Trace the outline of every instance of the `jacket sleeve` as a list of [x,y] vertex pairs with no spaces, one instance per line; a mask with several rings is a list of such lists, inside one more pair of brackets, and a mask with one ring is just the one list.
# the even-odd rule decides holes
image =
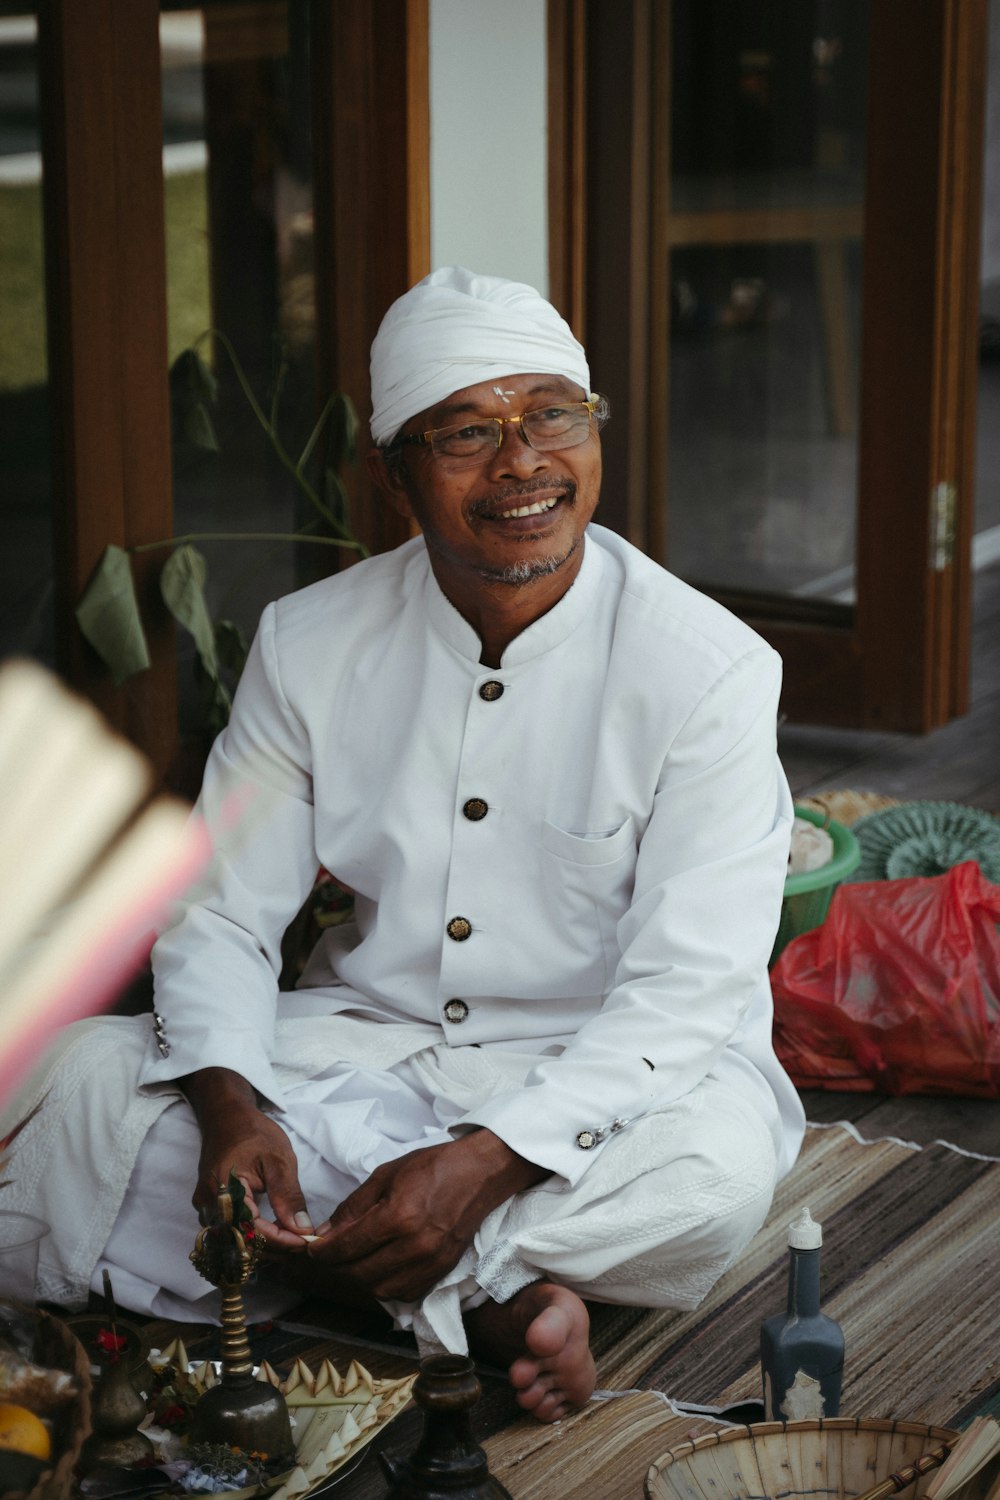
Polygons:
[[542,1060],[521,1089],[498,1096],[470,1113],[455,1126],[486,1125],[522,1155],[575,1183],[598,1153],[588,1137],[688,1093],[716,1067],[723,1052],[734,1047],[752,1059],[770,1053],[771,1004],[766,968],[779,918],[792,818],[791,802],[775,748],[781,659],[762,645],[737,660],[703,694],[665,755],[650,817],[639,844],[632,900],[617,926],[620,957],[612,986],[599,1013],[586,1022],[559,1056]]
[[223,1066],[240,1073],[263,1095],[275,1101],[280,1093],[271,1069],[281,938],[309,891],[317,873],[309,744],[305,729],[281,692],[275,641],[275,606],[266,609],[237,691],[230,723],[213,745],[196,811],[205,821],[213,842],[213,860],[208,875],[180,907],[154,947],[155,1008],[162,1019],[161,1043],[152,1045],[139,1081],[143,1085],[162,1084],[204,1067]]

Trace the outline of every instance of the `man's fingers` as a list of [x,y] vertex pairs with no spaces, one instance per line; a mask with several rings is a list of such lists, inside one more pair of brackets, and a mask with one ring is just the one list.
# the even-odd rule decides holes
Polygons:
[[260,1237],[268,1249],[278,1249],[295,1253],[304,1253],[309,1244],[302,1235],[283,1228],[269,1220],[257,1217],[254,1221],[255,1231]]
[[324,1256],[321,1240],[305,1246],[310,1259],[329,1266],[330,1271],[349,1276],[365,1286],[378,1298],[415,1301],[426,1295],[440,1278],[451,1269],[457,1258],[421,1256],[398,1262],[398,1248],[390,1242],[369,1253],[350,1260]]
[[326,1232],[315,1240],[315,1253],[327,1254],[335,1261],[353,1262],[376,1251],[386,1244],[399,1240],[399,1227],[387,1216],[371,1213],[358,1218],[352,1216],[341,1220],[339,1208],[331,1217]]
[[314,1233],[312,1222],[298,1178],[295,1159],[289,1143],[282,1133],[278,1148],[267,1153],[262,1159],[261,1164],[264,1187],[279,1227],[301,1235]]

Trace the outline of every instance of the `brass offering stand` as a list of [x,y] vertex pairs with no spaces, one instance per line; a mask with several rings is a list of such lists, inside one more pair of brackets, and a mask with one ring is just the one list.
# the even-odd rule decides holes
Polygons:
[[218,1189],[214,1220],[199,1231],[190,1259],[202,1276],[221,1290],[222,1370],[220,1383],[203,1392],[193,1411],[190,1433],[191,1442],[231,1445],[249,1454],[292,1455],[294,1448],[285,1397],[274,1387],[255,1378],[247,1334],[241,1286],[254,1274],[261,1250],[260,1239],[252,1232],[250,1212],[244,1207],[244,1189],[231,1172],[229,1184]]
[[[82,1315],[67,1320],[67,1324],[83,1346],[91,1365],[99,1366],[99,1375],[92,1385],[91,1408],[92,1431],[81,1452],[80,1470],[85,1473],[99,1465],[131,1467],[150,1461],[154,1451],[150,1439],[138,1429],[146,1414],[146,1402],[136,1383],[146,1362],[145,1342],[138,1328],[118,1317],[109,1273],[105,1269],[103,1276],[108,1311],[106,1316]],[[104,1347],[99,1344],[98,1335],[110,1333],[110,1344]]]
[[424,1413],[423,1435],[412,1457],[401,1461],[380,1452],[379,1459],[390,1484],[386,1500],[513,1500],[506,1488],[489,1473],[485,1451],[474,1442],[471,1429],[471,1411],[481,1396],[481,1387],[472,1360],[465,1356],[447,1354],[425,1357],[413,1387],[413,1397]]

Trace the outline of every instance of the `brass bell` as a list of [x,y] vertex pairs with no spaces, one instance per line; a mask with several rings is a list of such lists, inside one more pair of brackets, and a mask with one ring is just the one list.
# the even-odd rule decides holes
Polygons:
[[251,1214],[244,1206],[244,1187],[231,1172],[229,1184],[218,1188],[215,1217],[199,1233],[190,1258],[201,1275],[221,1289],[222,1371],[220,1383],[204,1392],[193,1409],[190,1433],[191,1441],[234,1446],[247,1453],[292,1454],[294,1450],[289,1415],[283,1394],[254,1377],[241,1286],[254,1274],[260,1253],[260,1242],[253,1232]]

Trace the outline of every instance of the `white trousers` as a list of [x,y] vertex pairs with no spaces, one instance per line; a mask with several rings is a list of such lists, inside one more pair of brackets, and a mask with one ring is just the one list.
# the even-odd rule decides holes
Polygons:
[[[501,1303],[543,1275],[595,1301],[693,1309],[764,1222],[775,1184],[774,1123],[763,1116],[759,1103],[708,1077],[687,1097],[634,1121],[599,1147],[576,1186],[554,1177],[516,1196],[490,1213],[459,1263],[420,1304],[386,1303],[399,1327],[412,1328],[422,1349],[466,1350],[462,1312],[490,1298]],[[88,1284],[100,1292],[107,1267],[119,1305],[154,1317],[213,1322],[219,1295],[200,1278],[188,1259],[199,1226],[190,1199],[196,1179],[200,1137],[190,1106],[174,1094],[142,1098],[133,1082],[149,1031],[146,1017],[84,1023],[34,1089],[48,1095],[20,1148],[19,1206],[48,1220],[53,1230],[43,1248],[36,1294],[57,1301],[83,1300]],[[451,1138],[447,1127],[478,1101],[524,1077],[537,1058],[438,1044],[381,1068],[343,1061],[288,1084],[277,1119],[290,1137],[309,1211],[318,1224],[380,1163]],[[295,1302],[297,1294],[265,1281],[248,1289],[247,1308],[252,1321],[279,1316]]]

